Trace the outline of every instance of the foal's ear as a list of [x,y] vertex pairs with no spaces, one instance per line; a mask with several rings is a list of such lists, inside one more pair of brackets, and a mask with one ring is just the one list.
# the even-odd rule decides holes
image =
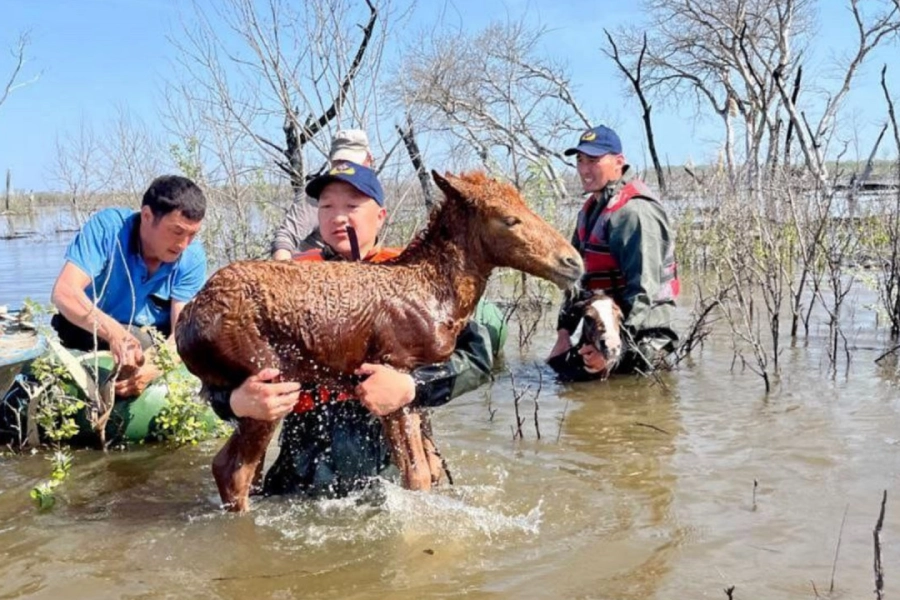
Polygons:
[[584,318],[586,318],[585,314],[590,305],[592,304],[591,299],[583,299],[572,303],[572,309]]
[[432,176],[437,185],[444,193],[448,198],[456,199],[470,204],[472,203],[471,196],[472,191],[471,185],[466,179],[458,177],[448,172],[443,176],[432,170]]
[[432,176],[437,186],[448,196],[460,196],[461,194],[459,190],[454,185],[450,180],[454,178],[449,172],[445,174],[447,177],[441,176],[436,170],[432,170]]

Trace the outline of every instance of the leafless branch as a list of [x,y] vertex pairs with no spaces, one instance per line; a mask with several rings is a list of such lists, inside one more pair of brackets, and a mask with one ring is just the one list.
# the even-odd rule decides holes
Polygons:
[[420,183],[423,194],[426,210],[430,211],[434,205],[434,194],[430,177],[424,163],[418,144],[416,140],[412,118],[407,112],[407,119],[406,128],[396,125],[397,131],[405,146]]
[[664,172],[659,159],[652,126],[651,113],[652,108],[644,91],[642,80],[642,71],[647,50],[647,36],[645,32],[642,39],[642,44],[635,63],[632,70],[625,66],[620,55],[618,47],[609,31],[604,29],[610,49],[604,51],[615,63],[622,73],[630,83],[641,105],[643,111],[642,118],[649,150],[660,190],[664,195],[666,191],[666,181]]
[[839,530],[839,534],[837,542],[833,562],[829,590],[829,594],[834,593],[834,586],[836,567],[838,560],[840,547],[841,545],[843,529],[845,524],[847,513],[849,509],[849,503],[845,508]]
[[36,82],[39,78],[40,74],[35,75],[31,78],[23,81],[20,79],[22,75],[22,70],[27,61],[27,50],[30,44],[30,36],[29,32],[23,32],[19,37],[13,49],[9,50],[13,60],[13,66],[11,72],[2,87],[0,87],[0,106],[2,106],[11,94],[16,90]]

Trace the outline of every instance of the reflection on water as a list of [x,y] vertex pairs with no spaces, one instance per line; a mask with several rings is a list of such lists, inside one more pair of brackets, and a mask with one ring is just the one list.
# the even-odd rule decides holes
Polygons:
[[[756,375],[732,371],[730,343],[725,334],[714,335],[697,358],[659,384],[627,378],[596,384],[556,385],[545,371],[537,412],[542,438],[537,439],[531,393],[520,404],[524,439],[513,441],[513,388],[508,374],[500,373],[494,383],[435,411],[435,432],[458,485],[432,494],[410,493],[386,483],[380,495],[310,503],[287,499],[259,500],[249,516],[221,514],[209,468],[217,443],[188,448],[135,447],[126,452],[79,451],[55,509],[42,515],[34,510],[27,492],[50,472],[43,455],[0,458],[0,598],[415,598],[432,597],[668,599],[725,597],[722,589],[735,585],[735,598],[813,598],[812,580],[821,594],[828,589],[842,515],[847,511],[835,577],[836,598],[868,597],[872,589],[872,534],[883,488],[890,492],[882,542],[889,586],[900,555],[898,513],[894,508],[900,464],[900,404],[893,365],[872,363],[885,343],[874,336],[871,315],[858,307],[851,377],[832,380],[822,371],[821,334],[815,330],[809,344],[786,349],[782,384],[767,398]],[[0,302],[14,302],[27,289],[33,296],[47,296],[67,239],[46,234],[38,241],[0,241]],[[538,387],[538,362],[552,343],[549,320],[531,348],[521,355],[512,336],[506,349],[507,366],[516,373],[516,386]],[[860,296],[852,304],[862,308],[874,299]]]

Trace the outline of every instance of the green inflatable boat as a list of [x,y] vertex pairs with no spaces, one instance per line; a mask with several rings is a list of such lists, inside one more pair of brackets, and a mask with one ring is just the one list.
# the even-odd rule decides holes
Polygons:
[[[161,378],[146,388],[144,392],[136,398],[117,398],[105,426],[105,439],[107,444],[137,443],[166,439],[159,422],[159,417],[168,403],[169,388],[167,381]],[[34,416],[34,408],[29,410],[30,396],[25,386],[33,388],[37,383],[32,363],[23,369],[16,382],[5,395],[0,406],[0,444],[10,444],[20,446],[26,441],[33,446],[35,433],[42,443],[48,441],[40,427],[29,426],[29,416]],[[67,378],[59,385],[66,395],[83,401],[85,405],[74,417],[79,432],[64,442],[76,447],[96,447],[101,439],[91,426],[86,394],[73,380]],[[89,374],[97,373],[95,381],[104,381],[112,376],[113,362],[112,356],[107,352],[84,354],[71,353]],[[208,432],[215,432],[222,423],[208,406],[203,406],[198,425]],[[171,381],[195,382],[199,390],[199,382],[181,365],[168,375]]]

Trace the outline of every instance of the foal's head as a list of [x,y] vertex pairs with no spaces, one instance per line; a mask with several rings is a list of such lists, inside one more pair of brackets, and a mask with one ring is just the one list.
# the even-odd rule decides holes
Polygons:
[[514,186],[489,178],[483,173],[472,173],[455,176],[448,173],[444,177],[432,171],[435,182],[448,197],[448,202],[461,202],[466,210],[455,214],[472,216],[458,226],[466,228],[471,250],[481,253],[482,260],[494,266],[509,267],[549,280],[561,288],[568,288],[579,279],[583,271],[582,259],[570,242],[528,207]]
[[[583,311],[582,334],[581,342],[588,344],[592,344],[603,356],[606,361],[604,372],[608,375],[618,363],[622,356],[623,348],[620,329],[623,316],[621,310],[612,298],[600,291],[595,291],[592,295],[575,305]],[[594,371],[587,369],[590,373]]]

